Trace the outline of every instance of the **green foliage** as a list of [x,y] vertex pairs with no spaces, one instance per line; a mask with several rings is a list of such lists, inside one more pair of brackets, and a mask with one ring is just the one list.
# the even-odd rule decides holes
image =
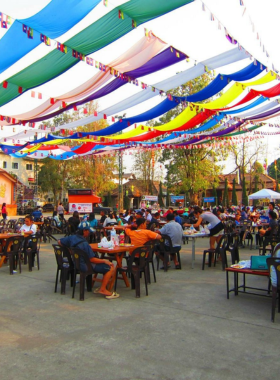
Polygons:
[[229,202],[228,193],[228,181],[226,177],[225,180],[225,187],[223,195],[223,206],[228,206]]
[[213,184],[217,184],[218,180],[217,176],[219,169],[216,165],[213,159],[213,152],[203,148],[202,149],[190,150],[179,149],[171,150],[167,150],[163,152],[162,160],[167,162],[165,165],[167,172],[166,182],[171,191],[175,194],[187,193],[191,202],[197,203],[199,191],[202,191],[210,188]]
[[236,206],[238,201],[237,201],[236,186],[236,181],[234,177],[233,181],[233,185],[232,196],[232,205],[235,205]]
[[161,180],[159,186],[158,202],[161,208],[162,207],[164,206],[163,197],[162,184]]
[[248,198],[246,190],[246,183],[245,178],[244,176],[242,183],[242,204],[246,206],[248,206]]
[[276,166],[274,161],[268,166],[268,175],[273,178],[276,179],[280,179],[280,159],[279,157],[276,161]]

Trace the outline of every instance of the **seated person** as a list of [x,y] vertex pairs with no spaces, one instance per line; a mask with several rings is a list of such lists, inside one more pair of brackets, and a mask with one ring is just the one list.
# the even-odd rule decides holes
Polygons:
[[[174,218],[174,214],[168,214],[167,217],[167,223],[158,232],[162,235],[166,235],[170,237],[172,242],[172,246],[177,248],[178,246],[181,250],[183,232],[182,227],[179,223],[176,222]],[[175,269],[180,269],[180,267],[176,254],[171,255],[175,265]],[[169,242],[165,240],[165,247],[168,251],[169,246]],[[163,260],[164,258],[159,251],[158,256]],[[168,266],[170,266],[170,263],[168,263]],[[164,270],[164,267],[160,268]]]
[[53,218],[56,222],[57,227],[61,227],[61,218],[60,220],[57,214],[57,211],[54,211],[53,214]]
[[41,211],[40,210],[40,206],[38,206],[35,211],[33,211],[32,215],[35,222],[37,222],[41,221],[41,219],[43,216]]
[[100,213],[101,217],[99,221],[99,226],[102,227],[103,227],[103,224],[107,216],[106,215],[104,211],[101,211]]
[[113,223],[117,224],[117,221],[114,217],[112,213],[109,214],[109,215],[105,220],[103,224],[103,227],[106,227],[108,224]]
[[167,211],[163,214],[163,217],[166,218],[169,213],[173,213],[173,211],[174,211],[172,207],[169,207]]
[[[179,216],[177,211],[175,209],[173,213],[175,222],[180,223],[178,224],[182,225],[182,218]],[[169,215],[168,213],[167,217]],[[168,221],[168,218],[167,219]]]
[[90,213],[89,216],[89,224],[91,228],[92,233],[93,232],[97,231],[94,229],[98,226],[98,222],[96,218],[95,219],[95,215],[94,213]]
[[24,224],[21,227],[19,231],[25,235],[35,236],[37,229],[37,227],[34,223],[33,225],[32,217],[29,215],[28,214],[25,218]]
[[[108,299],[118,298],[119,296],[117,293],[108,291],[106,288],[114,272],[114,265],[109,260],[103,259],[99,259],[97,253],[93,252],[91,248],[86,239],[89,237],[90,231],[90,226],[88,222],[83,222],[80,230],[82,233],[82,235],[71,235],[63,238],[58,241],[58,244],[70,248],[76,247],[86,252],[90,260],[94,272],[103,274],[103,278],[102,283],[100,288],[95,291],[96,293],[104,295]],[[85,263],[81,257],[80,265],[82,271],[87,271],[87,267]]]
[[160,217],[160,216],[159,212],[156,212],[152,217],[151,222],[150,220],[150,225],[153,224],[159,225]]
[[124,225],[123,220],[123,213],[119,213],[119,214],[118,218],[116,214],[116,217],[115,217],[119,226],[123,226]]
[[160,239],[160,235],[157,233],[146,229],[146,220],[143,218],[139,218],[135,221],[137,228],[136,230],[132,230],[130,226],[125,229],[125,234],[130,237],[131,243],[133,245],[137,247],[138,246],[142,246],[147,242],[151,240]]
[[278,225],[277,220],[277,216],[275,212],[271,210],[270,209],[268,213],[269,219],[269,226],[266,230],[262,228],[262,229],[259,230],[259,235],[263,237],[264,235],[265,237],[275,235],[277,232]]
[[80,223],[80,219],[78,211],[74,211],[73,214],[73,216],[68,219],[68,222],[71,226],[71,232],[74,233],[76,232]]
[[145,218],[148,224],[151,222],[152,218],[151,210],[149,209],[147,209],[145,213]]

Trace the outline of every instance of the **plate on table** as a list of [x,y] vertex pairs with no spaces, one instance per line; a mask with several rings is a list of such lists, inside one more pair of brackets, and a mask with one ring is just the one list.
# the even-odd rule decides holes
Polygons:
[[230,266],[231,268],[240,269],[244,269],[245,267],[245,265],[235,264],[234,264]]

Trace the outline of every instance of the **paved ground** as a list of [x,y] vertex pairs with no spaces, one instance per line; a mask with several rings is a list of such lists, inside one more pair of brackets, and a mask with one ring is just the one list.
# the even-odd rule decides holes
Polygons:
[[[277,362],[279,354],[280,314],[276,314],[276,323],[270,323],[271,299],[242,294],[237,297],[231,295],[230,300],[226,300],[225,275],[220,266],[201,270],[202,250],[208,246],[208,239],[200,239],[197,243],[197,257],[195,269],[191,270],[191,245],[185,245],[181,254],[183,266],[182,271],[172,269],[165,273],[161,271],[157,272],[157,283],[149,284],[149,296],[145,297],[143,284],[141,298],[136,300],[134,291],[125,288],[120,280],[118,290],[122,298],[109,301],[100,296],[86,292],[84,302],[78,301],[79,293],[78,287],[75,299],[71,298],[69,285],[67,283],[67,295],[54,294],[54,285],[56,266],[51,244],[43,244],[41,248],[41,269],[29,273],[25,266],[22,273],[10,276],[7,266],[0,267],[0,327],[1,379],[25,379],[98,380],[157,379],[161,380],[202,379],[279,379]],[[267,279],[254,276],[249,282],[262,287],[267,287]],[[244,248],[241,252],[241,258],[249,258],[252,252]]]

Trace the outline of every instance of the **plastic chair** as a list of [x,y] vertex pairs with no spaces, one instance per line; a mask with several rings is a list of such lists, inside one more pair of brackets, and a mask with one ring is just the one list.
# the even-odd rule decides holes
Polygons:
[[20,273],[21,273],[21,260],[20,254],[21,256],[21,251],[24,239],[23,235],[18,237],[11,237],[6,240],[6,243],[4,247],[4,251],[0,254],[3,256],[7,256],[6,257],[9,261],[10,271],[10,275],[13,275],[13,272],[16,268],[18,262]]
[[40,249],[40,240],[38,236],[29,236],[24,238],[24,246],[23,250],[24,256],[24,264],[28,264],[26,263],[28,262],[29,271],[31,272],[33,267],[34,267],[35,261],[35,256],[37,256],[37,268],[39,271],[40,267],[39,253]]
[[[57,288],[59,273],[60,271],[61,290],[61,294],[65,294],[66,285],[66,281],[69,276],[70,273],[71,275],[71,284],[73,285],[74,266],[73,263],[70,253],[67,249],[67,248],[56,244],[52,244],[53,247],[56,259],[57,265],[57,270],[55,284],[55,288],[54,292],[56,293],[57,292]],[[68,254],[66,252],[67,250]]]
[[[181,265],[180,252],[181,247],[173,247],[171,238],[169,236],[165,235],[161,235],[161,237],[159,240],[159,247],[160,251],[163,255],[163,261],[164,271],[166,272],[168,269],[169,256],[171,255],[171,257],[176,254],[177,255],[177,259],[179,263],[179,268],[177,269],[181,269]],[[159,270],[159,257],[157,257],[157,270]],[[164,241],[167,241],[169,245],[167,246]]]
[[224,249],[220,250],[220,254],[222,255],[222,259],[223,267],[225,266],[225,268],[228,267],[227,252],[227,251],[230,253],[231,257],[231,263],[232,265],[237,263],[240,261],[239,254],[239,235],[235,233],[228,235],[228,241]]
[[118,274],[124,272],[131,275],[131,289],[135,289],[136,293],[136,298],[140,298],[140,279],[141,273],[144,273],[145,284],[146,292],[146,296],[148,296],[148,271],[149,259],[150,249],[148,245],[147,246],[139,247],[132,251],[130,256],[127,261],[127,266],[125,267],[117,268],[116,281],[115,279],[114,292],[117,288],[117,284]]
[[[211,267],[212,260],[213,254],[214,256],[214,267],[216,266],[216,262],[219,255],[221,256],[223,262],[223,257],[224,257],[221,253],[221,249],[224,245],[224,250],[228,241],[226,241],[227,235],[222,235],[215,249],[210,249],[204,250],[203,255],[202,266],[202,270],[204,270],[205,266],[206,255],[208,254],[208,267]],[[223,265],[223,270],[225,269]]]
[[274,257],[270,258],[269,257],[266,261],[269,269],[270,275],[272,272],[272,267],[273,267],[277,277],[277,284],[276,286],[272,284],[271,283],[272,289],[272,302],[271,317],[271,321],[274,322],[275,320],[275,312],[277,300],[277,295],[278,297],[278,314],[280,311],[280,258]]
[[151,263],[153,273],[154,281],[155,282],[156,282],[156,278],[155,271],[154,262],[153,258],[154,254],[155,241],[152,240],[147,242],[143,245],[149,247],[150,251],[148,258],[148,264],[149,262],[148,269],[148,282],[151,283],[150,269],[150,265]]
[[[80,249],[81,248],[74,247],[76,248],[70,248],[71,256],[74,263],[73,286],[72,298],[74,298],[75,293],[76,281],[76,275],[80,273],[80,301],[84,301],[84,295],[85,281],[87,284],[87,291],[91,293],[92,287],[92,274],[94,274],[95,273],[93,269],[89,258],[86,252]],[[87,271],[81,271],[80,260],[82,257],[87,267]]]

